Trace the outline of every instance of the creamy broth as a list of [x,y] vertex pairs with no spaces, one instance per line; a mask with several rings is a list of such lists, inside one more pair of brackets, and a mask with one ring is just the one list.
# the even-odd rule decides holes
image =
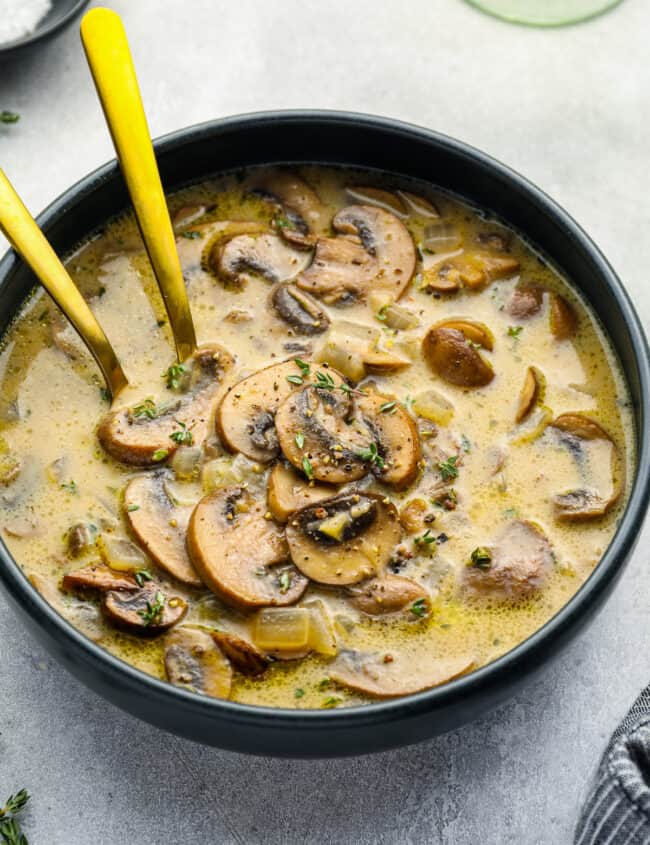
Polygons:
[[[226,631],[250,643],[264,671],[253,676],[223,645],[213,645],[233,701],[302,708],[339,707],[432,685],[487,663],[517,645],[551,618],[589,577],[612,537],[625,502],[634,462],[634,430],[627,388],[612,349],[591,309],[566,280],[503,224],[450,196],[418,184],[400,184],[366,173],[305,167],[298,173],[318,196],[316,211],[271,189],[291,181],[279,171],[252,171],[184,189],[168,198],[200,344],[225,349],[218,393],[210,399],[208,434],[193,475],[178,474],[179,452],[203,445],[182,434],[144,468],[118,460],[98,441],[98,426],[110,410],[97,368],[44,291],[34,291],[5,337],[1,359],[0,517],[4,540],[19,564],[57,610],[102,647],[149,674],[165,679],[170,671],[169,651],[180,631]],[[270,513],[266,489],[277,458],[268,463],[232,453],[215,432],[214,409],[237,384],[263,368],[293,359],[290,401],[322,374],[341,372],[350,387],[320,391],[358,409],[376,389],[384,396],[372,420],[400,422],[405,414],[417,428],[413,472],[394,485],[381,481],[409,450],[407,427],[386,454],[380,435],[365,438],[362,476],[336,484],[364,507],[390,512],[391,549],[374,574],[409,579],[410,589],[400,581],[395,612],[378,613],[372,588],[364,606],[370,571],[346,584],[309,582],[302,594],[298,539],[291,546],[297,569],[280,567],[272,589],[281,605],[295,591],[292,607],[307,610],[286,620],[309,627],[282,647],[265,628],[268,610],[235,603],[221,590],[188,586],[154,563],[134,524],[141,509],[124,489],[136,477],[157,478],[171,502],[168,520],[175,530],[199,502],[219,490],[241,488],[248,504],[233,520],[254,519],[254,502],[283,544],[284,525]],[[148,399],[155,410],[183,398],[183,377],[174,388],[172,339],[160,297],[133,218],[127,215],[111,222],[67,259],[66,265],[110,338],[130,381],[115,407],[130,407],[129,423],[146,428],[147,413],[133,414]],[[188,609],[175,626],[157,634],[160,606],[135,610],[137,631],[116,627],[101,591],[62,586],[62,576],[104,560],[128,585],[114,590],[118,601],[137,592],[133,571],[141,585]],[[368,289],[333,294],[310,265],[318,237],[370,255]],[[278,286],[282,282],[318,277],[310,289],[318,310],[308,331],[290,324],[270,302]],[[385,292],[378,260],[405,231],[416,262],[396,306]],[[333,215],[352,205],[373,222],[379,208],[385,242],[370,244],[362,227],[332,232]],[[347,510],[329,535],[328,509],[316,532],[328,554],[357,523]],[[192,554],[199,572],[213,562],[200,537]],[[297,426],[282,451],[308,455]],[[295,458],[296,485],[309,488],[310,465]],[[263,552],[257,538],[239,557],[253,559]],[[446,355],[445,341],[462,344],[460,358]],[[472,385],[454,382],[465,361]],[[255,252],[262,237],[270,238],[270,253]],[[290,514],[287,533],[305,528]],[[362,684],[345,682],[351,671],[363,674]],[[389,196],[359,187],[370,185],[391,191]],[[357,653],[374,655],[369,669]],[[537,569],[523,572],[533,555]],[[179,682],[197,687],[181,673]]]

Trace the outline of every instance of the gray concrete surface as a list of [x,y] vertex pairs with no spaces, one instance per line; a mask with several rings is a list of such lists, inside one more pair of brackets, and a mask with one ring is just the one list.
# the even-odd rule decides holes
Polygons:
[[[35,845],[153,845],[157,843],[444,843],[450,845],[561,845],[569,842],[578,807],[607,736],[650,676],[647,530],[616,594],[591,627],[542,678],[506,706],[466,728],[423,745],[367,758],[306,762],[245,758],[170,737],[116,710],[63,672],[26,634],[0,594],[0,794],[26,785],[35,796],[24,826]],[[335,107],[385,114],[433,127],[475,144],[523,172],[560,201],[595,237],[624,279],[646,323],[650,317],[650,169],[648,104],[650,7],[647,0],[627,0],[613,14],[583,26],[550,32],[514,28],[485,17],[459,0],[327,0],[240,0],[232,4],[203,0],[113,0],[128,28],[154,135],[219,115],[273,107]],[[113,155],[74,28],[38,54],[0,67],[0,107],[20,111],[22,122],[0,134],[0,161],[32,209],[38,210],[72,182]]]

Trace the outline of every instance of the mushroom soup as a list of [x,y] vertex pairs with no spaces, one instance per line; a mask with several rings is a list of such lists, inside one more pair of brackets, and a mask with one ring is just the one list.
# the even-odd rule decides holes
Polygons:
[[602,328],[578,293],[505,225],[445,194],[361,172],[307,168],[299,171],[255,170],[186,189],[170,197],[179,250],[201,347],[189,361],[176,365],[164,310],[132,217],[116,219],[77,250],[66,263],[114,344],[131,382],[112,409],[93,362],[45,292],[36,290],[5,337],[1,363],[0,516],[4,540],[28,576],[55,609],[101,646],[144,671],[196,692],[256,704],[313,708],[351,705],[431,688],[487,663],[524,640],[563,606],[594,569],[616,529],[634,459],[633,425],[625,382]]

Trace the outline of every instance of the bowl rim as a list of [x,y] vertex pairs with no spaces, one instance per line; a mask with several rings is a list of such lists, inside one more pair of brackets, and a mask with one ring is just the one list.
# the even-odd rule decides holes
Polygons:
[[[6,42],[0,44],[0,57],[4,58],[13,52],[37,43],[51,37],[69,24],[88,4],[91,0],[76,0],[67,12],[63,13],[61,17],[57,18],[48,25],[42,26],[38,22],[36,29],[21,38]],[[56,9],[56,0],[54,0],[52,8],[45,16],[45,20],[49,14]]]
[[[452,707],[525,672],[531,661],[540,663],[555,650],[550,645],[561,640],[564,632],[574,627],[590,605],[597,606],[610,584],[619,576],[640,532],[650,498],[650,437],[646,432],[650,409],[650,356],[643,328],[624,286],[596,244],[567,212],[538,187],[517,172],[469,144],[427,128],[386,117],[346,111],[300,109],[251,112],[204,122],[167,133],[154,141],[157,156],[205,137],[217,137],[228,130],[249,128],[266,123],[330,125],[357,124],[398,135],[406,135],[472,159],[491,170],[555,220],[585,249],[615,298],[630,335],[639,373],[640,401],[635,474],[627,504],[610,543],[595,569],[568,602],[538,630],[496,660],[441,686],[410,695],[338,709],[298,709],[246,704],[195,694],[148,675],[94,643],[54,610],[32,585],[0,537],[0,577],[13,598],[47,634],[55,634],[58,644],[78,650],[87,663],[103,669],[112,679],[156,701],[172,706],[183,703],[186,712],[193,710],[205,717],[226,718],[235,723],[258,727],[319,729],[333,726],[351,728],[378,724]],[[38,224],[44,231],[102,184],[119,174],[115,158],[83,177],[50,203],[37,217]],[[0,261],[0,297],[6,279],[21,260],[10,248]]]

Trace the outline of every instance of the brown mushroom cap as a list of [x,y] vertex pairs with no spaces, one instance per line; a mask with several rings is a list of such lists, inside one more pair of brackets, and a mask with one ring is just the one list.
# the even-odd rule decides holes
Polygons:
[[328,303],[365,298],[370,291],[384,290],[390,293],[396,301],[408,284],[414,272],[416,259],[415,249],[410,234],[402,222],[393,214],[382,208],[364,205],[354,205],[341,209],[331,223],[340,236],[335,238],[320,238],[317,244],[313,262],[296,280],[298,286],[313,293]]
[[214,404],[221,388],[221,379],[232,363],[232,357],[221,347],[213,345],[200,348],[184,365],[190,372],[190,389],[169,405],[159,408],[152,404],[149,413],[138,414],[138,404],[108,412],[98,427],[98,437],[105,450],[113,457],[125,463],[138,466],[154,466],[173,454],[178,445],[170,436],[184,427],[191,432],[194,443],[199,444],[207,437]]
[[254,677],[263,674],[271,661],[268,656],[247,640],[234,634],[220,631],[212,631],[211,636],[235,668],[243,674]]
[[202,583],[190,560],[185,543],[188,522],[193,508],[189,506],[178,506],[172,502],[165,489],[165,480],[162,474],[141,475],[131,480],[125,489],[124,496],[125,515],[135,536],[150,557],[164,570],[180,581],[193,587],[201,587]]
[[448,318],[435,324],[435,328],[442,328],[455,329],[461,332],[467,340],[476,345],[492,351],[494,347],[494,335],[484,323],[465,318],[458,318]]
[[526,319],[530,318],[539,312],[542,308],[544,295],[544,289],[538,286],[528,285],[517,285],[513,290],[505,306],[505,312],[515,319]]
[[285,170],[276,170],[253,176],[250,190],[282,208],[288,224],[280,229],[281,236],[297,245],[306,241],[311,233],[319,233],[329,228],[329,213],[314,190],[302,179],[293,172]]
[[138,590],[139,588],[134,577],[130,574],[113,570],[103,563],[96,563],[73,571],[67,572],[62,579],[62,586],[65,591],[84,590],[96,590],[102,592],[120,590]]
[[294,360],[264,368],[230,387],[217,408],[216,417],[217,433],[227,448],[234,452],[240,452],[252,460],[266,463],[277,457],[279,450],[274,423],[274,418],[279,405],[294,391],[301,386],[302,381],[295,381],[303,378],[302,372]]
[[366,387],[364,395],[357,398],[356,406],[376,445],[379,454],[383,461],[383,465],[372,464],[372,471],[381,481],[400,490],[410,485],[416,478],[421,457],[420,441],[416,424],[412,417],[394,397],[388,396]]
[[557,340],[563,340],[568,339],[574,336],[578,330],[579,322],[578,317],[574,309],[565,298],[558,294],[553,294],[551,298],[550,313],[550,328],[551,332]]
[[364,613],[371,615],[384,615],[396,613],[412,607],[415,601],[422,600],[426,607],[430,604],[430,595],[421,585],[406,577],[386,573],[349,589],[351,604]]
[[362,477],[368,472],[369,466],[360,455],[373,439],[368,429],[357,422],[353,425],[347,423],[353,414],[353,402],[348,394],[334,390],[322,390],[310,385],[287,397],[276,413],[275,421],[278,440],[283,454],[296,468],[305,472],[308,478],[338,484],[354,481]]
[[330,676],[335,682],[367,695],[378,698],[388,698],[411,694],[443,684],[471,670],[476,663],[472,657],[437,658],[430,654],[424,658],[405,653],[398,654],[391,652],[389,661],[385,660],[384,654],[349,651],[341,651],[328,670]]
[[266,233],[254,235],[240,235],[231,239],[224,244],[218,243],[211,254],[210,262],[217,274],[227,282],[241,288],[254,276],[261,276],[272,282],[280,282],[291,279],[304,270],[309,263],[310,255],[302,250],[297,250],[290,246],[281,238],[273,234]]
[[611,467],[612,489],[610,494],[606,496],[595,490],[587,487],[572,490],[554,497],[555,517],[560,521],[576,522],[599,518],[608,513],[618,500],[622,492],[625,472],[617,445],[607,431],[595,421],[580,413],[568,413],[558,416],[548,427],[560,432],[563,440],[577,458],[579,463],[584,463],[580,441],[605,441],[611,445]]
[[289,554],[283,530],[271,519],[265,519],[266,507],[258,502],[242,487],[229,487],[217,491],[203,498],[195,508],[189,523],[187,544],[191,559],[205,584],[225,601],[239,608],[291,605],[298,600],[307,587],[307,579],[290,564],[282,565],[288,560]]
[[280,317],[292,327],[297,333],[310,336],[324,332],[329,326],[329,318],[321,305],[316,299],[306,292],[301,290],[294,284],[284,283],[274,287],[271,296],[271,304]]
[[[133,591],[109,591],[103,595],[102,610],[105,616],[118,627],[144,635],[156,635],[167,630],[179,622],[186,614],[188,607],[185,600],[177,596],[170,597],[161,590],[159,586],[153,582],[147,582],[143,587]],[[156,607],[161,611],[155,614]]]
[[540,588],[553,564],[553,553],[548,539],[540,527],[529,521],[517,520],[508,524],[492,547],[487,547],[490,559],[471,561],[465,571],[465,581],[475,592],[504,601],[512,601],[526,597]]
[[170,683],[196,693],[226,699],[230,697],[232,678],[232,671],[229,661],[222,651],[207,632],[196,628],[179,627],[168,638],[164,658],[167,677]]
[[292,560],[306,576],[320,583],[334,585],[353,584],[378,574],[387,563],[401,536],[401,531],[397,511],[391,503],[387,503],[378,495],[367,493],[348,493],[307,507],[295,513],[287,525],[286,535]]
[[480,355],[478,350],[469,344],[467,339],[463,333],[457,329],[433,326],[423,338],[422,348],[425,359],[431,368],[446,381],[452,384],[463,387],[482,387],[491,382],[494,377],[494,372],[490,364]]
[[545,381],[542,373],[535,367],[528,367],[518,402],[515,418],[517,423],[523,422],[541,398],[544,388]]
[[267,499],[269,509],[275,519],[282,523],[286,522],[290,515],[296,511],[306,506],[330,497],[335,494],[335,489],[321,484],[309,485],[303,475],[299,475],[293,467],[289,467],[281,463],[277,463],[271,471],[268,481]]

